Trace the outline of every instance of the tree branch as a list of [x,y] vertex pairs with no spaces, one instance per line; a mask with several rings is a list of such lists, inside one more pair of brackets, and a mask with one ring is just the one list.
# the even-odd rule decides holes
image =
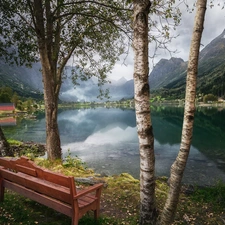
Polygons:
[[92,0],[83,0],[81,1],[75,1],[77,2],[71,1],[73,2],[58,5],[53,13],[53,16],[56,12],[58,7],[59,8],[60,7],[73,5],[78,4],[91,4],[91,3],[96,5],[106,7],[104,8],[109,8],[114,10],[123,11],[128,11],[132,12],[132,9],[124,8],[116,7],[112,5],[109,5],[102,3]]

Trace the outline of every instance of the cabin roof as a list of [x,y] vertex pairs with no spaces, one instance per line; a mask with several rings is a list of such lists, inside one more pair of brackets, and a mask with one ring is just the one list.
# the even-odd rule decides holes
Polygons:
[[13,103],[0,103],[0,111],[11,111],[15,110],[15,107]]

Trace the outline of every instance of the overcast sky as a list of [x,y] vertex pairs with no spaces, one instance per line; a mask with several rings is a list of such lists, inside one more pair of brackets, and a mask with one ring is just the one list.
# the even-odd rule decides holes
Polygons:
[[[180,35],[176,39],[175,38],[169,46],[171,50],[177,50],[177,52],[171,56],[175,57],[180,57],[186,61],[188,60],[191,37],[193,28],[193,24],[195,15],[195,12],[189,13],[185,10],[183,10],[181,25],[177,29],[177,33]],[[204,29],[201,44],[202,42],[202,48],[211,42],[215,38],[222,33],[225,28],[224,22],[225,18],[225,9],[221,10],[221,6],[216,6],[211,9],[208,5],[206,13]],[[121,78],[121,77],[125,77],[127,80],[132,79],[133,75],[133,56],[132,51],[128,56],[125,62],[127,66],[123,65],[124,57],[121,57],[121,61],[117,62],[114,68],[109,76],[110,79],[117,80]],[[166,55],[164,51],[161,51],[159,55],[155,58],[155,64],[162,58],[166,58],[168,59],[172,57],[167,53]],[[150,69],[153,65],[150,60]],[[187,1],[191,2],[192,0]],[[150,47],[151,50],[151,44]]]

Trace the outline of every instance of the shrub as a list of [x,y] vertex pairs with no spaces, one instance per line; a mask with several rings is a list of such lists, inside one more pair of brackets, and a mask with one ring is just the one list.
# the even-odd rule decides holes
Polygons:
[[208,94],[204,96],[203,99],[204,103],[206,103],[213,102],[218,100],[218,97],[212,94]]

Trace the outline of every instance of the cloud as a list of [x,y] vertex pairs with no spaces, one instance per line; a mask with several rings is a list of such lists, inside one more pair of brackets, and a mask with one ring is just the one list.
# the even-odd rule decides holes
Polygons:
[[113,80],[118,80],[122,77],[123,77],[128,80],[132,79],[133,73],[133,64],[127,64],[127,65],[116,63],[116,64],[111,72],[111,74],[109,74],[109,77]]
[[[137,141],[137,137],[136,132],[137,134],[136,127],[127,127],[125,130],[120,127],[115,125],[114,127],[107,126],[107,127],[91,135],[85,140],[85,144],[103,145],[106,144],[113,144],[123,142],[125,141],[131,143],[135,141]],[[101,142],[98,141],[101,140]]]
[[[178,26],[174,35],[178,35],[178,37],[172,40],[172,42],[168,46],[170,50],[177,50],[177,52],[172,54],[173,57],[177,57],[181,58],[187,62],[189,55],[189,51],[191,40],[194,22],[195,12],[195,8],[192,13],[188,12],[184,5],[181,5],[182,16],[182,20],[180,26]],[[222,33],[225,28],[224,23],[225,16],[224,11],[221,6],[215,5],[212,9],[208,4],[205,19],[204,29],[202,37],[202,42],[201,40],[202,45],[201,49],[205,47],[208,44],[215,38]],[[115,66],[111,73],[109,75],[110,78],[116,80],[121,79],[119,78],[124,77],[129,80],[133,78],[133,52],[130,52],[125,61],[126,66],[123,63],[124,56],[122,56]],[[171,55],[167,52],[163,50],[160,50],[155,58],[154,63],[156,63],[162,58],[170,59]],[[189,0],[188,2],[191,8],[193,6],[194,0]],[[150,45],[148,50],[151,52],[153,51],[154,47]],[[150,69],[152,69],[153,65],[151,61],[149,63]]]

